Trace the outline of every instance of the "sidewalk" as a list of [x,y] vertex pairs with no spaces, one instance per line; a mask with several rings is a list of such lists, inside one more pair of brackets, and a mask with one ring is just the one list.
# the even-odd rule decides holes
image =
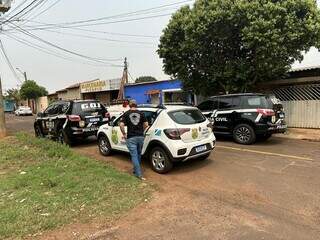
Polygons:
[[306,140],[313,141],[320,141],[320,129],[315,129],[297,128],[288,128],[287,132],[284,134],[275,134],[272,136],[277,137],[278,137],[294,139]]

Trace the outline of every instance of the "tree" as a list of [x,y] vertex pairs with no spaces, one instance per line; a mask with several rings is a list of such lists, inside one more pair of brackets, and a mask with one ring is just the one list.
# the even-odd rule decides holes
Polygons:
[[23,99],[36,99],[42,96],[44,96],[48,94],[47,90],[43,87],[38,85],[35,81],[31,80],[26,80],[22,85],[20,90],[20,94]]
[[5,99],[14,100],[17,105],[18,103],[21,99],[20,93],[19,89],[11,88],[13,89],[8,89],[5,94]]
[[135,83],[137,83],[150,82],[157,81],[157,79],[151,76],[142,76],[138,78],[135,80]]
[[301,0],[297,1],[289,0],[197,0],[192,8],[185,6],[178,10],[172,17],[168,25],[164,30],[160,40],[158,51],[159,56],[163,59],[165,73],[182,80],[184,87],[188,89],[194,89],[196,93],[200,93],[204,95],[211,95],[213,91],[236,92],[249,90],[258,82],[273,80],[283,77],[294,62],[303,60],[303,52],[309,50],[313,46],[318,47],[320,36],[320,15],[315,0]]

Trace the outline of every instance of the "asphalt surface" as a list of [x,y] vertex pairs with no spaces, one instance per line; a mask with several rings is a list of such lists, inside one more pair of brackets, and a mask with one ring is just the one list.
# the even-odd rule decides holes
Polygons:
[[[144,170],[146,178],[151,182],[157,184],[158,190],[151,200],[139,206],[117,221],[110,227],[93,231],[89,239],[209,239],[245,240],[258,239],[288,239],[293,240],[310,239],[319,240],[320,234],[320,143],[272,137],[269,141],[249,146],[238,145],[227,139],[218,139],[217,146],[207,161],[193,161],[177,164],[169,174],[161,175],[154,173],[150,168],[148,163],[144,163]],[[77,151],[111,164],[123,171],[130,173],[132,168],[128,155],[116,153],[109,157],[100,156],[95,142],[85,142],[73,148]],[[7,117],[10,134],[22,130],[29,131],[32,127],[32,118],[14,117]],[[59,239],[74,239],[74,234],[60,232]],[[55,235],[49,235],[47,239],[56,239]]]

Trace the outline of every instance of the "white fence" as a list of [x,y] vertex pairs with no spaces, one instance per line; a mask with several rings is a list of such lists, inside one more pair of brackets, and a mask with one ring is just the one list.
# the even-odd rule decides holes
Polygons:
[[320,128],[320,100],[306,100],[302,101],[282,101],[285,113],[286,113],[286,121],[288,125],[288,127],[307,128]]

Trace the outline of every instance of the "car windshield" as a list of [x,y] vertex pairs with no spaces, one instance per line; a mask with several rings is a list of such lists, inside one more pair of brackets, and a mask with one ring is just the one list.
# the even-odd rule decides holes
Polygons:
[[104,108],[99,102],[93,101],[89,101],[87,102],[80,102],[74,103],[73,109],[73,113],[76,114],[78,114],[84,112],[89,112],[87,113],[93,112],[97,112],[103,110],[104,110]]
[[183,109],[181,110],[173,111],[168,113],[172,120],[179,124],[185,124],[183,125],[192,124],[201,123],[205,121],[206,119],[204,115],[197,109]]

